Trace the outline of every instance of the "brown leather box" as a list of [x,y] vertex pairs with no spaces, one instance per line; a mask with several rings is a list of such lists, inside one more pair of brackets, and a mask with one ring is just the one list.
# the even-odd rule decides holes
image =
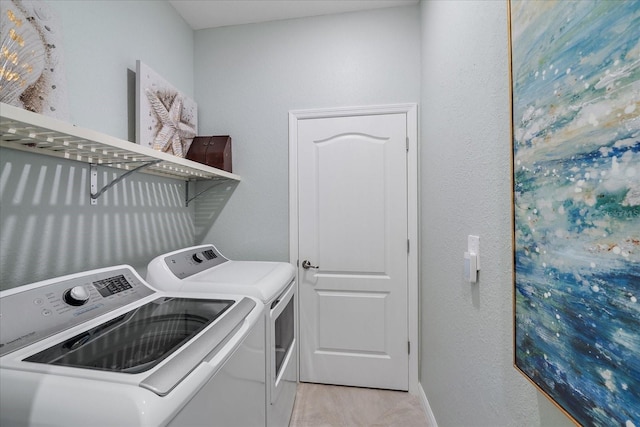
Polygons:
[[195,136],[187,153],[186,158],[203,164],[229,172],[232,172],[232,155],[231,148],[232,138],[228,135],[221,136]]

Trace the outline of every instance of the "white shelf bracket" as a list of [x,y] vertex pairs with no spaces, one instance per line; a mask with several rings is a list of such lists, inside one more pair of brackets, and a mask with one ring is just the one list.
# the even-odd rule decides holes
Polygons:
[[192,197],[190,199],[189,194],[189,181],[186,181],[186,185],[185,187],[186,189],[185,206],[188,207],[190,202],[199,197],[203,194],[221,185],[222,184],[226,183],[226,179],[219,179],[213,184],[206,188],[206,189],[199,192]]
[[109,183],[105,185],[102,189],[98,190],[98,164],[90,164],[90,201],[91,205],[97,205],[97,199],[105,192],[110,188],[118,183],[130,175],[136,172],[156,164],[162,162],[162,160],[155,160],[139,166],[127,172],[116,178]]

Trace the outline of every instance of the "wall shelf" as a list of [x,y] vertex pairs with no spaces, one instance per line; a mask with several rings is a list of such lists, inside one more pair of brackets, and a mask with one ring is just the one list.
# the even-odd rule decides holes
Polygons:
[[[84,128],[77,127],[65,122],[0,102],[0,146],[39,154],[121,169],[128,172],[138,171],[143,173],[190,181],[205,180],[228,181],[241,181],[240,176],[166,153]],[[113,182],[104,186],[100,191],[92,190],[91,199],[93,205],[102,192],[117,182]],[[187,195],[187,203],[191,200]]]
[[187,180],[200,180],[223,179],[240,181],[242,177],[231,173],[133,143],[87,129],[74,126],[68,123],[6,104],[0,102],[0,129],[2,133],[0,140],[0,146],[10,148],[94,164],[129,170],[159,160],[161,161],[147,167],[142,172],[171,178]]

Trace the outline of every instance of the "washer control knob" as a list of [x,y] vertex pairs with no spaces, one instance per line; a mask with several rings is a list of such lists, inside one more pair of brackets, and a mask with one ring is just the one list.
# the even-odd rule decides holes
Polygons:
[[193,260],[197,263],[201,263],[204,261],[197,255],[199,254],[194,254],[192,257]]
[[66,290],[63,296],[64,301],[70,305],[75,306],[80,306],[84,304],[88,301],[90,296],[88,292],[84,286],[76,286],[67,290]]

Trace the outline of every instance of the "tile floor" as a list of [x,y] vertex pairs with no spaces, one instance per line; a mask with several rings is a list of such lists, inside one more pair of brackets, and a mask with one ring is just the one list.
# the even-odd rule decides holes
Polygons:
[[300,383],[298,387],[294,409],[289,427],[383,427],[429,427],[426,416],[418,399],[406,392],[304,383]]

